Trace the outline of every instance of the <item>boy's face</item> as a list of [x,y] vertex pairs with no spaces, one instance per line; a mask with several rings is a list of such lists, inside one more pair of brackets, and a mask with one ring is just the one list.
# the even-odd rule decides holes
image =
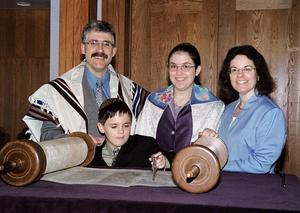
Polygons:
[[128,114],[124,114],[116,113],[114,117],[110,118],[107,119],[104,125],[100,123],[97,124],[98,128],[101,133],[105,134],[107,141],[113,145],[115,147],[124,145],[127,141],[130,135],[131,127],[131,118]]

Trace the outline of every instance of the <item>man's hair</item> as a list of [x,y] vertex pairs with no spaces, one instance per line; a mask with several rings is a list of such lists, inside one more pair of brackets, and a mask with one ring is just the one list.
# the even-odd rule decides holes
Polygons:
[[117,98],[112,98],[104,101],[101,105],[99,109],[98,118],[98,122],[99,122],[103,125],[104,125],[107,119],[110,118],[114,117],[117,113],[122,114],[128,114],[130,118],[131,119],[132,119],[132,115],[130,110],[127,104],[123,101]]
[[110,33],[113,37],[114,41],[113,42],[113,46],[116,46],[116,35],[114,31],[113,26],[109,23],[105,21],[101,20],[92,20],[84,27],[81,36],[81,42],[83,43],[88,42],[88,34],[92,31],[99,32],[103,32]]

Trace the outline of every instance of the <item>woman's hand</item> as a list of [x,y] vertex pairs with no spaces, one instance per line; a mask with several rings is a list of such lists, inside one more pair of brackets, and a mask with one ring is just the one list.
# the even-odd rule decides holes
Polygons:
[[198,134],[199,137],[203,136],[208,137],[218,137],[218,133],[214,130],[209,128],[205,128],[203,131],[199,132],[199,136]]

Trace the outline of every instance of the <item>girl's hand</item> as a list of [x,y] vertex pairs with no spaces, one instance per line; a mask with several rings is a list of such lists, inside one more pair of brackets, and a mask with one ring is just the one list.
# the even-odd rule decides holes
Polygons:
[[208,137],[218,137],[218,133],[214,130],[209,128],[205,128],[203,131],[199,132],[199,136],[198,134],[199,137],[203,136]]

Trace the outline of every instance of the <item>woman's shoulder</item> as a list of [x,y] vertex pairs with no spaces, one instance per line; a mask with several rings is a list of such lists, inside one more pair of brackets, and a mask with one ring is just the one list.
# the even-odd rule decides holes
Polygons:
[[250,104],[253,104],[258,109],[265,111],[271,111],[269,110],[276,111],[282,111],[280,107],[271,99],[268,97],[264,95],[260,96],[256,96]]
[[156,106],[161,107],[159,108],[164,108],[173,98],[173,88],[174,87],[170,86],[166,88],[162,88],[150,93],[148,97],[148,101],[149,101]]
[[207,88],[206,87],[195,84],[194,84],[193,88],[192,99],[191,98],[192,103],[214,102],[217,101],[221,102],[219,98],[213,94],[213,92]]

